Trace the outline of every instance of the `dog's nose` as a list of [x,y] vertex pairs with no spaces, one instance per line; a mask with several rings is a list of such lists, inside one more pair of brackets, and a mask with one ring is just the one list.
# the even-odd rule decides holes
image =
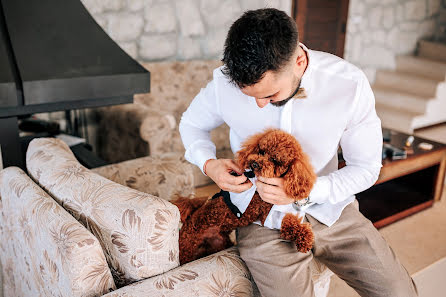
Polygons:
[[259,169],[260,167],[260,166],[257,162],[253,162],[251,165],[252,169]]

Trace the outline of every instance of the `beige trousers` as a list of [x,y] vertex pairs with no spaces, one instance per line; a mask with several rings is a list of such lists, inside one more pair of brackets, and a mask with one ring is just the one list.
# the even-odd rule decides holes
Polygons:
[[309,253],[298,253],[293,243],[280,239],[279,231],[253,224],[237,229],[237,241],[241,257],[246,263],[263,297],[310,297],[314,296],[311,274],[309,263],[314,257],[326,266],[354,289],[360,296],[377,297],[408,297],[417,296],[417,290],[413,281],[385,240],[369,220],[359,212],[356,200],[345,208],[339,220],[329,228],[309,215],[305,217],[311,224],[315,237],[314,248]]

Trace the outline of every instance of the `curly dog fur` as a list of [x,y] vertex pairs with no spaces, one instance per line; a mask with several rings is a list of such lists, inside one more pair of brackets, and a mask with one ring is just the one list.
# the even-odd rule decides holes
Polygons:
[[[246,226],[259,220],[263,225],[273,205],[262,200],[256,191],[250,203],[240,218],[235,215],[227,206],[222,195],[216,195],[211,199],[201,197],[192,199],[181,197],[173,202],[180,210],[183,225],[180,231],[179,245],[180,249],[180,262],[183,264],[227,248],[232,244],[229,238],[230,232],[239,227]],[[316,180],[316,176],[307,156],[303,152],[300,145],[292,135],[277,129],[268,129],[263,132],[253,135],[244,142],[241,149],[236,155],[236,161],[240,168],[253,170],[256,176],[270,177],[282,177],[284,181],[284,188],[287,195],[297,200],[307,198]],[[309,223],[301,223],[301,218],[289,213],[282,219],[281,232],[281,238],[292,241],[296,244],[297,250],[301,252],[307,252],[312,248],[314,237]]]

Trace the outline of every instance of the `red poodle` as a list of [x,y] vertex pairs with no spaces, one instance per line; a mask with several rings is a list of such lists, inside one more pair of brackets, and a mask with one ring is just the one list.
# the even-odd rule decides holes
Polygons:
[[[180,249],[180,262],[183,264],[227,248],[232,245],[228,235],[237,227],[246,226],[256,221],[260,221],[263,225],[273,205],[262,200],[256,191],[245,211],[241,213],[231,201],[229,193],[222,190],[211,198],[180,198],[173,202],[180,210],[183,225],[180,231],[179,245]],[[240,168],[252,170],[253,175],[270,178],[275,177],[283,177],[285,192],[296,200],[304,199],[308,196],[316,180],[316,176],[307,156],[303,152],[297,140],[291,135],[281,130],[275,129],[268,129],[261,133],[251,136],[242,144],[242,148],[236,155],[236,161]],[[302,218],[287,212],[283,218],[280,231],[283,239],[293,241],[300,252],[307,252],[312,248],[314,237],[309,223],[302,223]]]

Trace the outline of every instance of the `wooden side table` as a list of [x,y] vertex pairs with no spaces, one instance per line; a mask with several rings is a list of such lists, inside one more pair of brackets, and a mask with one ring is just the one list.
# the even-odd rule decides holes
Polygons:
[[[415,137],[412,146],[406,150],[408,153],[407,158],[398,160],[385,159],[378,179],[375,185],[371,188],[356,195],[360,203],[360,211],[373,222],[376,227],[379,228],[415,213],[433,205],[434,202],[440,200],[443,190],[446,168],[446,145],[421,138]],[[409,135],[393,131],[390,131],[391,138],[390,144],[398,148],[404,148],[406,140]],[[422,141],[433,145],[432,150],[423,150],[418,147]]]

